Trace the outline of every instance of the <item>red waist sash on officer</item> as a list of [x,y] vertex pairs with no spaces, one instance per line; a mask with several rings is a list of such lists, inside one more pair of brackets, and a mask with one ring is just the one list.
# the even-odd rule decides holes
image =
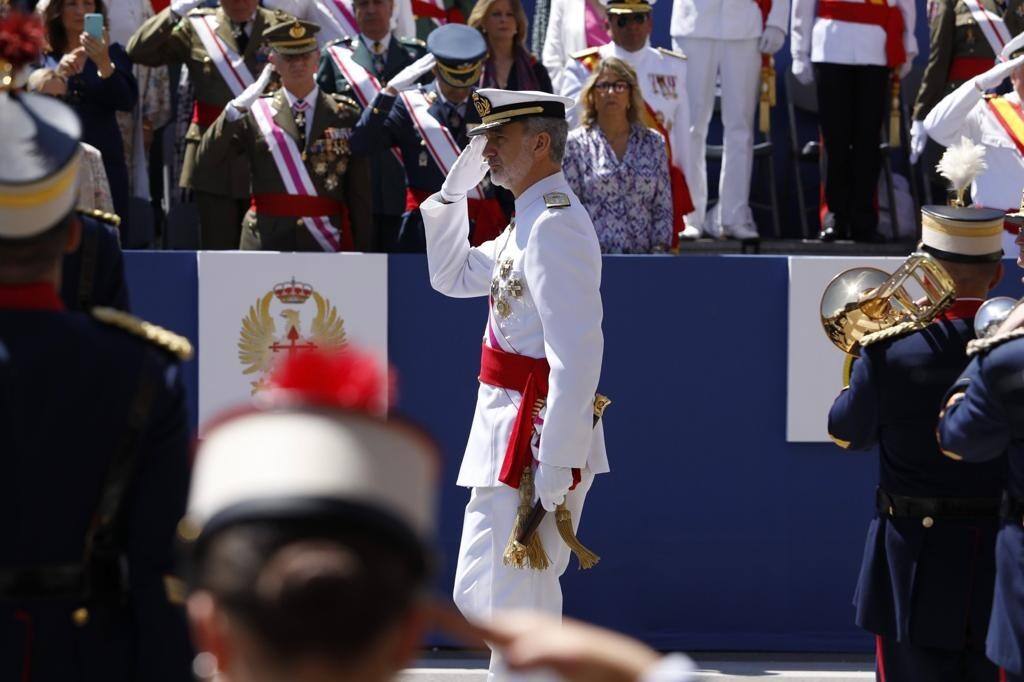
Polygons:
[[217,106],[206,103],[196,99],[194,102],[192,117],[191,121],[204,128],[212,125],[223,111],[224,106]]
[[947,76],[947,82],[959,82],[968,80],[989,70],[996,63],[994,59],[989,57],[976,57],[963,56],[959,57],[954,57],[951,61]]
[[256,214],[274,217],[290,217],[294,218],[327,216],[337,217],[341,226],[341,251],[354,251],[354,244],[349,222],[347,206],[343,203],[329,197],[306,195],[295,195],[283,193],[255,193],[251,195],[250,206]]
[[906,53],[903,43],[904,21],[900,8],[886,4],[875,4],[871,1],[863,2],[849,2],[842,0],[818,0],[817,17],[852,23],[875,25],[881,27],[886,33],[886,50],[887,66],[894,68],[903,64],[906,60]]
[[[477,246],[498,237],[509,222],[498,201],[493,198],[478,199],[470,197],[468,201],[468,217],[474,223],[470,236],[470,245]],[[407,187],[405,211],[417,210],[423,201],[433,194],[433,192],[413,187]]]
[[[491,347],[485,343],[482,347],[481,364],[479,380],[485,384],[521,393],[521,400],[499,475],[500,482],[518,489],[525,468],[531,465],[532,459],[531,443],[533,430],[534,407],[538,399],[547,398],[550,367],[545,358],[536,358],[507,352]],[[580,481],[580,471],[573,468],[573,487]]]

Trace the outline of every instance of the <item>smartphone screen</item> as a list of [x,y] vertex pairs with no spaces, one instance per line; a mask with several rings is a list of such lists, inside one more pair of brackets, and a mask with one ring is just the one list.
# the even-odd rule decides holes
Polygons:
[[84,31],[94,38],[101,39],[103,38],[103,34],[104,24],[103,15],[99,13],[87,13],[84,18]]

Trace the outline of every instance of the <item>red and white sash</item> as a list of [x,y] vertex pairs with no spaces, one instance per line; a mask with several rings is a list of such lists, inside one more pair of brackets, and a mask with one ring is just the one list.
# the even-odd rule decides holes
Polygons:
[[[443,176],[447,176],[451,168],[461,151],[447,127],[433,117],[429,111],[430,103],[425,96],[422,90],[417,89],[399,93],[413,121],[430,154],[440,170]],[[484,194],[478,185],[469,194],[469,199],[484,199]]]
[[216,19],[210,15],[189,16],[189,20],[203,45],[208,55],[234,96],[240,95],[254,80],[242,57],[228,46],[216,33],[217,23]]
[[[251,110],[258,126],[268,146],[288,194],[314,196],[318,194],[305,166],[295,140],[277,124],[274,118],[275,112],[270,103],[269,98],[261,98],[254,103]],[[304,223],[311,234],[325,251],[336,252],[341,250],[340,233],[326,216],[302,217]]]
[[[353,51],[347,47],[336,45],[326,49],[335,64],[352,87],[354,93],[362,108],[367,108],[382,88],[380,82],[371,72],[355,61]],[[400,164],[404,162],[400,150],[396,147],[392,147],[391,151]]]
[[336,26],[337,37],[342,38],[357,36],[359,31],[352,7],[351,0],[315,0],[315,4],[322,14],[330,18]]
[[1004,46],[1010,41],[1012,37],[1002,18],[981,6],[979,0],[964,0],[964,4],[968,7],[972,15],[992,49],[994,55],[998,58]]

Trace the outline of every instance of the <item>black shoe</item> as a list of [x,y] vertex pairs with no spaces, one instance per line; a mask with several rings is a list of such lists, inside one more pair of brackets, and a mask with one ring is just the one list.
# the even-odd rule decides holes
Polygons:
[[834,227],[829,225],[821,229],[818,237],[821,242],[833,242],[838,239],[838,235]]

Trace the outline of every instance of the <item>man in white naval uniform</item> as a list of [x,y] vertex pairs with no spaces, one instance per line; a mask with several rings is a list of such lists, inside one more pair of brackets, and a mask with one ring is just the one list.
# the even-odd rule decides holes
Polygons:
[[[1024,32],[1011,40],[1002,50],[999,62],[986,72],[965,82],[939,102],[926,117],[924,123],[928,136],[942,145],[949,146],[964,137],[985,146],[986,170],[976,176],[972,185],[972,200],[975,205],[1012,212],[1019,208],[1024,187],[1024,119],[1020,110],[1024,86]],[[1014,90],[1002,96],[986,95],[985,91],[999,86],[1009,76]],[[1006,231],[1003,240],[1004,253],[1015,253],[1015,232]],[[1007,222],[1007,230],[1015,229]]]
[[[451,169],[440,191],[421,203],[431,284],[437,291],[453,297],[489,297],[477,405],[457,485],[473,488],[466,510],[454,589],[454,601],[465,615],[485,619],[498,609],[525,607],[561,614],[562,598],[559,578],[568,565],[569,551],[557,531],[553,514],[547,514],[537,530],[551,563],[545,570],[507,566],[502,557],[516,519],[521,469],[534,466],[535,494],[549,513],[564,501],[576,525],[594,475],[609,471],[601,424],[594,421],[594,400],[601,369],[603,351],[600,250],[592,222],[560,172],[567,130],[565,111],[572,100],[540,92],[481,89],[472,98],[483,123],[469,133],[473,138]],[[473,248],[468,243],[467,193],[490,170],[492,183],[509,188],[515,197],[515,221],[498,238]],[[531,679],[502,674],[500,658],[492,655],[491,679]],[[547,395],[544,408],[534,417],[535,399]]]
[[[562,76],[559,94],[577,101],[583,85],[598,62],[605,57],[613,56],[629,64],[636,72],[642,96],[666,141],[672,164],[677,168],[681,176],[678,181],[673,177],[673,207],[687,216],[685,226],[678,215],[676,233],[685,240],[700,237],[700,230],[691,223],[693,206],[690,187],[696,174],[690,133],[691,109],[687,93],[687,61],[683,54],[662,48],[652,48],[648,41],[653,27],[652,2],[645,0],[603,0],[607,10],[607,28],[613,41],[600,47],[590,48],[573,54]],[[570,113],[570,124],[574,127],[579,124],[581,110],[577,105]]]
[[[749,204],[754,139],[753,127],[761,80],[762,55],[772,55],[783,46],[789,19],[789,0],[674,0],[670,30],[675,49],[687,56],[688,69],[686,85],[692,124],[690,144],[694,168],[689,185],[694,207],[690,222],[712,237],[756,238],[758,233]],[[719,180],[719,201],[707,217],[707,175],[705,153],[708,130],[715,102],[716,81],[720,83],[724,147]],[[766,15],[762,15],[761,2],[771,6]]]
[[876,188],[881,167],[880,134],[890,100],[892,79],[906,77],[918,50],[914,32],[916,11],[914,0],[793,0],[791,26],[792,73],[804,86],[816,82],[820,126],[827,158],[825,197],[829,212],[823,222],[820,237],[825,242],[846,236],[864,242],[884,241],[877,231]]

